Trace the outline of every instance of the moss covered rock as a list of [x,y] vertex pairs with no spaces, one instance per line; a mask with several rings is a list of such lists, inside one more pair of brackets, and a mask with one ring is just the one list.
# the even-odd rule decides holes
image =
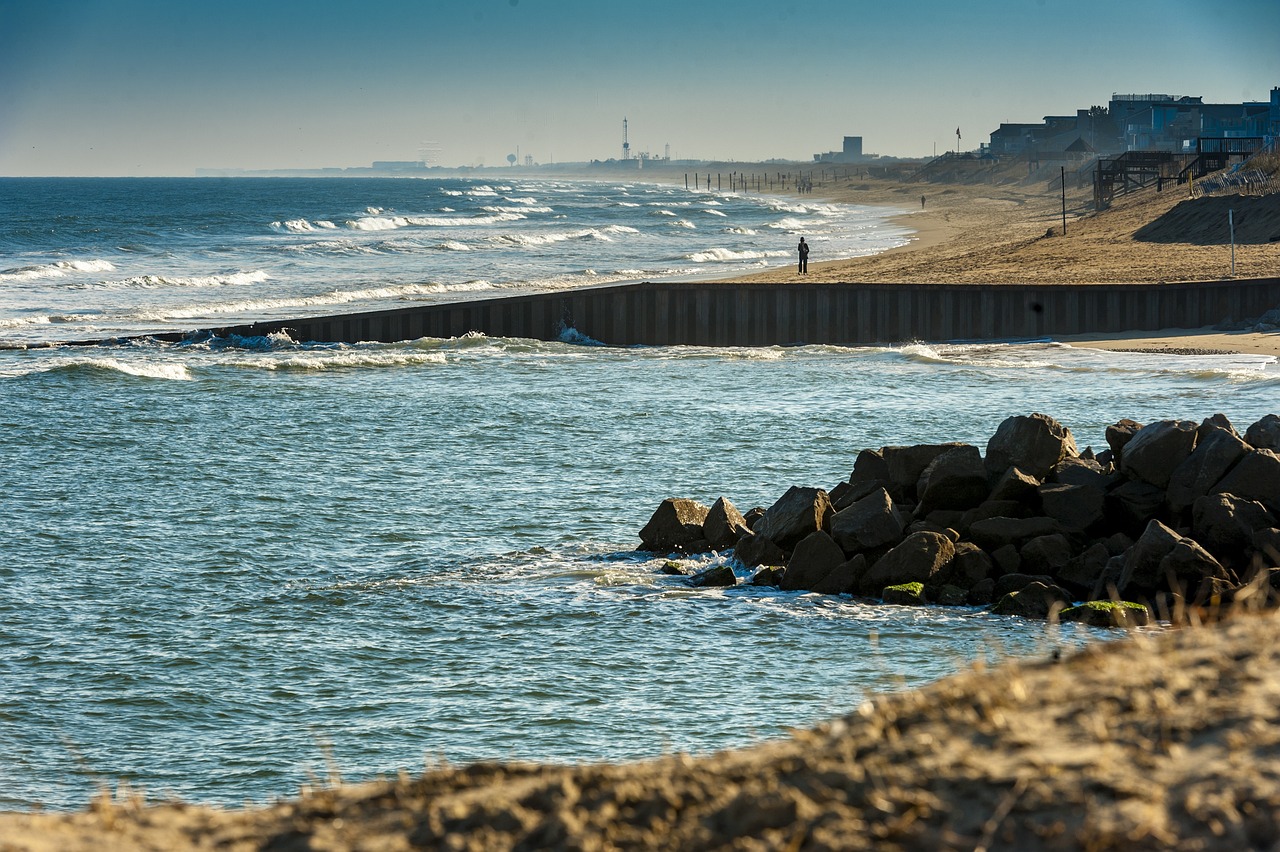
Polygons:
[[1142,604],[1124,601],[1100,601],[1089,602],[1062,610],[1059,614],[1060,621],[1078,622],[1098,627],[1130,627],[1143,626],[1149,623],[1150,618],[1148,610]]
[[919,582],[906,583],[890,586],[883,589],[881,596],[885,603],[900,605],[922,605],[926,603],[923,584]]

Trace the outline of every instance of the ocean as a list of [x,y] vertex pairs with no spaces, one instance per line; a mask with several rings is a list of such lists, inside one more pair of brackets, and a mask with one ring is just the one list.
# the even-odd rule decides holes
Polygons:
[[152,796],[223,805],[268,801],[337,771],[348,781],[482,759],[587,762],[713,751],[762,741],[850,710],[872,692],[926,684],[980,659],[1033,655],[1112,637],[1112,631],[999,618],[973,608],[907,608],[751,587],[697,591],[657,571],[665,559],[635,552],[639,529],[664,497],[731,498],[741,509],[769,505],[792,484],[832,487],[848,476],[859,449],[894,444],[987,440],[1007,415],[1044,411],[1071,428],[1079,444],[1101,447],[1107,423],[1226,414],[1241,428],[1276,409],[1280,367],[1269,357],[1107,353],[1041,341],[855,348],[624,348],[479,336],[351,345],[251,339],[81,347],[36,344],[640,279],[720,275],[791,262],[799,233],[815,244],[814,260],[882,251],[911,237],[878,209],[632,183],[488,178],[481,180],[0,180],[0,809],[81,807],[101,786],[124,780]]

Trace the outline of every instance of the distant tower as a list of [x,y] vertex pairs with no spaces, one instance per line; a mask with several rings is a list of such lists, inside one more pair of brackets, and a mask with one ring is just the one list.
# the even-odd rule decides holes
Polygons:
[[668,161],[670,160],[670,147],[669,143],[666,143],[664,151],[664,159]]
[[623,131],[622,160],[630,160],[630,147],[628,137],[628,121],[624,116]]

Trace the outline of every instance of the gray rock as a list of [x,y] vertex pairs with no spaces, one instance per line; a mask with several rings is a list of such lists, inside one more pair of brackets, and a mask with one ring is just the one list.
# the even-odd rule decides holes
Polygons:
[[1253,548],[1254,533],[1274,526],[1275,518],[1258,502],[1227,494],[1213,494],[1195,499],[1192,508],[1192,533],[1195,539],[1222,561],[1229,563],[1240,563]]
[[1095,627],[1108,627],[1129,628],[1145,626],[1150,622],[1150,614],[1145,606],[1130,602],[1093,601],[1080,605],[1063,609],[1059,614],[1059,619],[1063,622],[1076,622]]
[[993,593],[995,584],[995,580],[991,578],[980,581],[974,587],[970,589],[966,597],[966,602],[971,605],[978,606],[989,604],[993,599]]
[[892,446],[881,448],[880,452],[886,462],[893,495],[898,499],[915,499],[916,487],[922,473],[938,456],[950,449],[964,445],[953,443],[937,445]]
[[1140,534],[1148,522],[1162,513],[1165,505],[1165,494],[1164,489],[1139,480],[1128,480],[1108,492],[1105,499],[1106,514],[1111,524],[1135,535]]
[[1071,604],[1070,594],[1058,586],[1041,582],[1035,582],[1018,591],[1009,593],[998,599],[992,611],[1000,615],[1014,615],[1026,618],[1043,619],[1048,618],[1055,610],[1060,611]]
[[780,583],[780,588],[786,591],[803,590],[812,590],[837,567],[846,561],[845,554],[827,533],[817,529],[797,544]]
[[989,489],[986,472],[981,454],[977,447],[961,444],[946,450],[933,459],[921,474],[917,482],[916,494],[921,506],[929,509],[947,509],[962,510],[975,507],[986,499]]
[[934,532],[918,532],[910,535],[871,566],[859,583],[859,592],[866,595],[877,595],[886,586],[912,582],[929,583],[935,575],[949,564],[955,553],[954,545],[948,537]]
[[668,498],[662,502],[649,521],[640,531],[641,549],[653,552],[667,552],[685,547],[703,539],[703,525],[708,513],[708,507],[694,500],[679,498]]
[[1019,545],[1039,536],[1056,534],[1063,531],[1061,525],[1054,519],[1042,516],[1029,518],[992,518],[973,523],[969,529],[969,538],[990,553],[1007,544]]
[[1098,542],[1085,549],[1083,553],[1071,559],[1067,565],[1057,571],[1054,575],[1058,582],[1066,587],[1078,590],[1085,594],[1090,594],[1096,588],[1111,557],[1105,544]]
[[1256,531],[1252,539],[1252,548],[1260,563],[1270,568],[1280,568],[1280,527]]
[[1026,574],[1057,576],[1058,572],[1065,568],[1071,560],[1073,554],[1071,545],[1065,536],[1059,533],[1034,538],[1024,544],[1020,549],[1022,572]]
[[1011,593],[1019,591],[1028,586],[1037,583],[1048,585],[1053,585],[1053,578],[1047,575],[1034,575],[1018,573],[1003,576],[996,579],[993,593],[993,599],[998,600]]
[[1118,468],[1122,460],[1124,448],[1134,435],[1142,428],[1142,424],[1130,419],[1125,418],[1107,427],[1105,431],[1105,437],[1111,452],[1115,464]]
[[993,574],[994,568],[992,558],[974,543],[965,540],[955,544],[955,553],[949,567],[934,581],[943,584],[947,584],[965,589],[971,589],[978,583]]
[[764,507],[756,506],[744,513],[744,518],[748,528],[754,531],[755,527],[763,517],[766,511]]
[[944,585],[939,587],[931,593],[932,600],[940,606],[962,606],[968,603],[969,590],[953,585]]
[[874,492],[833,515],[830,522],[831,536],[846,553],[851,554],[897,543],[903,536],[905,520],[883,488],[878,488]]
[[1133,590],[1149,593],[1171,589],[1180,592],[1204,587],[1205,581],[1215,580],[1226,584],[1234,579],[1210,553],[1193,540],[1182,536],[1158,521],[1152,521],[1127,555],[1119,586],[1122,593]]
[[[1038,505],[1033,512],[1032,507],[1027,503],[1010,500],[988,500],[979,506],[964,513],[957,529],[963,535],[967,535],[969,529],[973,523],[995,517],[1023,518],[1038,515]],[[1038,502],[1038,494],[1032,491],[1032,499]]]
[[1084,484],[1047,484],[1040,486],[1038,491],[1044,515],[1058,521],[1064,529],[1075,531],[1085,531],[1096,527],[1105,519],[1105,494],[1102,489],[1094,485]]
[[1033,505],[1037,497],[1037,489],[1041,481],[1016,466],[1010,466],[1001,474],[996,479],[990,493],[989,502],[1001,502],[1014,501],[1022,504]]
[[1164,420],[1148,424],[1136,432],[1125,446],[1120,468],[1127,477],[1145,482],[1164,490],[1168,485],[1173,472],[1192,452],[1196,439],[1197,424],[1188,420]]
[[1104,472],[1101,465],[1095,460],[1081,457],[1064,459],[1050,472],[1047,482],[1069,485],[1088,485],[1103,489],[1111,484],[1112,477]]
[[849,480],[850,484],[865,482],[871,482],[882,483],[891,481],[890,469],[882,454],[874,450],[864,449],[858,454]]
[[780,585],[781,579],[785,572],[784,568],[780,566],[765,566],[758,569],[751,577],[749,581],[749,585],[767,587],[776,587]]
[[745,567],[749,568],[761,565],[780,566],[786,563],[786,554],[775,544],[766,537],[753,533],[748,533],[741,537],[734,547],[734,557]]
[[1124,573],[1121,578],[1121,592],[1133,586],[1145,592],[1152,592],[1164,586],[1165,580],[1160,567],[1161,560],[1172,551],[1182,538],[1178,533],[1157,520],[1151,520],[1145,530],[1126,555]]
[[830,498],[835,511],[840,511],[880,489],[887,489],[892,485],[886,480],[875,480],[871,481],[863,481],[852,483],[841,483],[847,487],[842,489],[838,499],[833,492]]
[[1231,471],[1212,489],[1212,493],[1225,493],[1262,503],[1271,513],[1280,513],[1280,455],[1268,449],[1257,449],[1244,455]]
[[825,490],[816,488],[793,486],[774,505],[769,508],[753,531],[772,541],[782,549],[788,551],[795,547],[799,541],[817,530],[826,529],[833,510]]
[[1245,439],[1246,443],[1257,449],[1267,449],[1280,454],[1280,417],[1275,414],[1267,414],[1246,430]]
[[728,587],[737,585],[737,580],[732,568],[727,565],[717,565],[700,572],[688,578],[686,582],[690,587]]
[[881,597],[885,604],[916,606],[927,604],[922,583],[910,583],[887,587],[881,591]]
[[854,592],[867,569],[866,557],[860,553],[835,568],[822,580],[812,586],[811,591],[822,594],[845,594]]
[[1029,416],[1012,416],[1003,421],[987,444],[985,465],[990,479],[1000,477],[1009,467],[1016,466],[1029,475],[1042,481],[1062,459],[1079,455],[1071,431],[1052,418],[1037,413]]
[[993,564],[993,576],[1000,576],[1021,572],[1021,557],[1017,545],[1010,543],[1001,546],[990,551]]
[[1201,428],[1199,439],[1193,451],[1171,474],[1166,493],[1166,499],[1171,510],[1177,515],[1190,507],[1197,498],[1205,495],[1250,451],[1250,447],[1232,432],[1222,428],[1212,427],[1207,429]]
[[703,523],[703,537],[717,550],[731,547],[746,533],[750,531],[745,519],[732,502],[721,496],[711,506]]

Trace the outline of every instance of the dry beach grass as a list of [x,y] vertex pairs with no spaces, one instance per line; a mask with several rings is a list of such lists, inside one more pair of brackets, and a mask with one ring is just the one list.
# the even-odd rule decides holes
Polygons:
[[[1280,617],[1251,613],[1196,629],[1147,631],[1071,655],[973,669],[919,690],[874,697],[846,717],[777,742],[695,759],[678,756],[634,764],[570,767],[515,764],[433,768],[421,776],[358,785],[327,785],[272,806],[229,811],[174,803],[147,805],[136,795],[105,796],[84,813],[0,813],[0,852],[134,850],[665,849],[1271,849],[1280,837]],[[819,190],[833,199],[910,207],[926,194],[926,209],[907,220],[923,230],[911,249],[860,260],[814,264],[809,279],[854,281],[1087,282],[1217,279],[1227,272],[1227,248],[1213,236],[1222,201],[1185,208],[1183,191],[1145,191],[1119,200],[1108,212],[1069,219],[1067,235],[1044,236],[1060,226],[1060,200],[1040,187],[976,185],[940,187],[861,179]],[[1076,339],[1078,346],[1209,348],[1280,354],[1277,335],[1201,331],[1160,338]],[[1269,240],[1268,228],[1280,235],[1280,195],[1258,201],[1251,240],[1237,251],[1238,276],[1268,276],[1280,273],[1280,243]],[[791,270],[774,270],[755,277],[767,280],[798,280]]]

